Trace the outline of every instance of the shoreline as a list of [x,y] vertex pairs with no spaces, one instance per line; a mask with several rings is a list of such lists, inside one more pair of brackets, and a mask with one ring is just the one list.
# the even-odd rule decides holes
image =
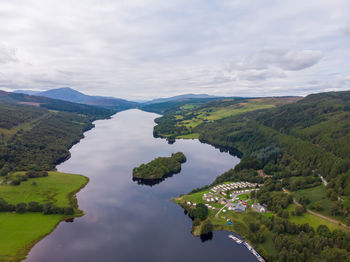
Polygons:
[[68,216],[62,215],[62,217],[61,217],[50,231],[34,240],[22,248],[18,250],[18,251],[14,257],[4,261],[13,261],[18,262],[26,260],[28,257],[28,255],[33,247],[39,242],[54,231],[58,226],[61,222],[71,219],[84,216],[87,213],[85,213],[81,210],[78,209],[76,194],[80,192],[89,182],[89,178],[80,174],[72,174],[70,175],[75,175],[83,177],[86,179],[86,182],[79,188],[69,193],[67,197],[74,208],[76,208],[78,212],[76,214],[72,215],[66,215]]

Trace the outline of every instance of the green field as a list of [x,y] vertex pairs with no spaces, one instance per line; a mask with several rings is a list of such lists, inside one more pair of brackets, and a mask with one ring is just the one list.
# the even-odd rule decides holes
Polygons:
[[44,215],[40,213],[27,213],[21,214],[9,213],[0,213],[0,261],[19,261],[25,257],[27,253],[34,244],[53,230],[59,222],[63,219],[63,215]]
[[[53,230],[60,221],[68,217],[60,214],[45,215],[41,213],[33,213],[29,212],[22,214],[3,212],[0,215],[0,261],[19,261],[24,258],[27,253],[34,244]],[[0,196],[10,203],[15,204],[21,202],[27,203],[31,201],[36,201],[42,203],[46,201],[54,202],[58,206],[72,206],[75,208],[76,216],[82,215],[82,212],[78,210],[75,195],[79,190],[87,184],[88,178],[83,176],[56,172],[49,172],[49,177],[33,178],[23,182],[18,186],[12,186],[5,184],[0,185]],[[34,180],[38,185],[31,185]],[[19,172],[14,175],[20,175],[23,173]]]
[[311,208],[316,202],[320,202],[322,205],[322,210],[313,210],[316,212],[321,214],[341,221],[344,222],[344,217],[340,216],[335,217],[331,215],[331,209],[334,204],[335,206],[335,202],[330,200],[326,195],[326,189],[324,185],[321,185],[316,187],[300,190],[293,192],[294,195],[297,201],[302,196],[309,198],[310,202],[310,204],[306,208],[313,209]]
[[[213,121],[232,116],[252,111],[271,108],[276,106],[275,100],[268,98],[270,99],[252,99],[246,102],[238,103],[223,107],[209,107],[199,108],[187,114],[195,113],[195,116],[187,120],[183,120],[183,116],[177,115],[175,117],[178,121],[177,125],[181,126],[182,124],[188,128],[193,128],[197,126],[205,121]],[[190,106],[182,108],[185,110],[192,109]],[[193,138],[191,137],[186,137],[182,136],[181,138]]]
[[[71,192],[75,191],[80,188],[88,182],[87,178],[83,176],[79,175],[61,173],[50,171],[48,177],[32,178],[27,180],[23,182],[18,186],[7,185],[6,183],[0,185],[0,196],[10,204],[15,204],[21,202],[27,203],[31,201],[35,201],[40,203],[44,203],[46,201],[50,201],[54,203],[58,206],[70,206],[70,200],[68,196]],[[18,172],[13,175],[19,175],[23,174],[23,172]],[[32,185],[33,181],[35,181],[37,185]]]
[[[307,223],[311,226],[316,230],[319,225],[326,225],[331,230],[337,229],[344,230],[344,227],[341,226],[333,223],[309,213],[304,213],[303,215],[299,216],[293,216],[290,214],[289,220],[294,223],[297,224],[303,224]],[[296,206],[294,204],[290,204],[287,209],[289,212],[294,211]]]

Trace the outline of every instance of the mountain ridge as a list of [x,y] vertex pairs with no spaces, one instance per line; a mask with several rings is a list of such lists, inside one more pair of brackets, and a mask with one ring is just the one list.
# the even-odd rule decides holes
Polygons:
[[99,96],[90,96],[69,87],[64,87],[62,88],[57,88],[44,91],[20,90],[13,91],[16,93],[20,93],[30,95],[41,96],[49,98],[61,100],[76,103],[84,104],[101,107],[112,108],[120,110],[123,110],[137,107],[138,103],[119,98]]

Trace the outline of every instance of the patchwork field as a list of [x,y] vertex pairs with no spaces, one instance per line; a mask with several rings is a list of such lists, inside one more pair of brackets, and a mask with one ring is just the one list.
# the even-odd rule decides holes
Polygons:
[[[54,214],[46,215],[42,213],[36,213],[28,212],[21,214],[13,212],[0,212],[0,261],[19,261],[23,259],[32,246],[42,238],[51,232],[57,225],[61,221],[71,216],[66,216],[62,214]],[[88,178],[83,176],[56,172],[49,172],[48,177],[31,178],[17,186],[9,185],[5,182],[0,185],[0,196],[10,204],[16,204],[22,202],[27,203],[31,201],[35,201],[39,203],[52,202],[57,206],[66,207],[72,206],[75,211],[75,216],[79,216],[83,214],[78,208],[75,196],[75,193],[87,184]],[[23,172],[18,172],[9,177],[23,175]],[[36,185],[32,185],[35,180]]]

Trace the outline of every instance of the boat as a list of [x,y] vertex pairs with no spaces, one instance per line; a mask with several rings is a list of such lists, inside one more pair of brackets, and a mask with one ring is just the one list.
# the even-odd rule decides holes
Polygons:
[[248,250],[256,257],[258,261],[263,262],[265,262],[265,260],[259,255],[257,251],[250,246],[247,242],[242,243],[247,247]]
[[234,240],[237,244],[241,244],[243,241],[236,237],[230,234],[228,237]]

